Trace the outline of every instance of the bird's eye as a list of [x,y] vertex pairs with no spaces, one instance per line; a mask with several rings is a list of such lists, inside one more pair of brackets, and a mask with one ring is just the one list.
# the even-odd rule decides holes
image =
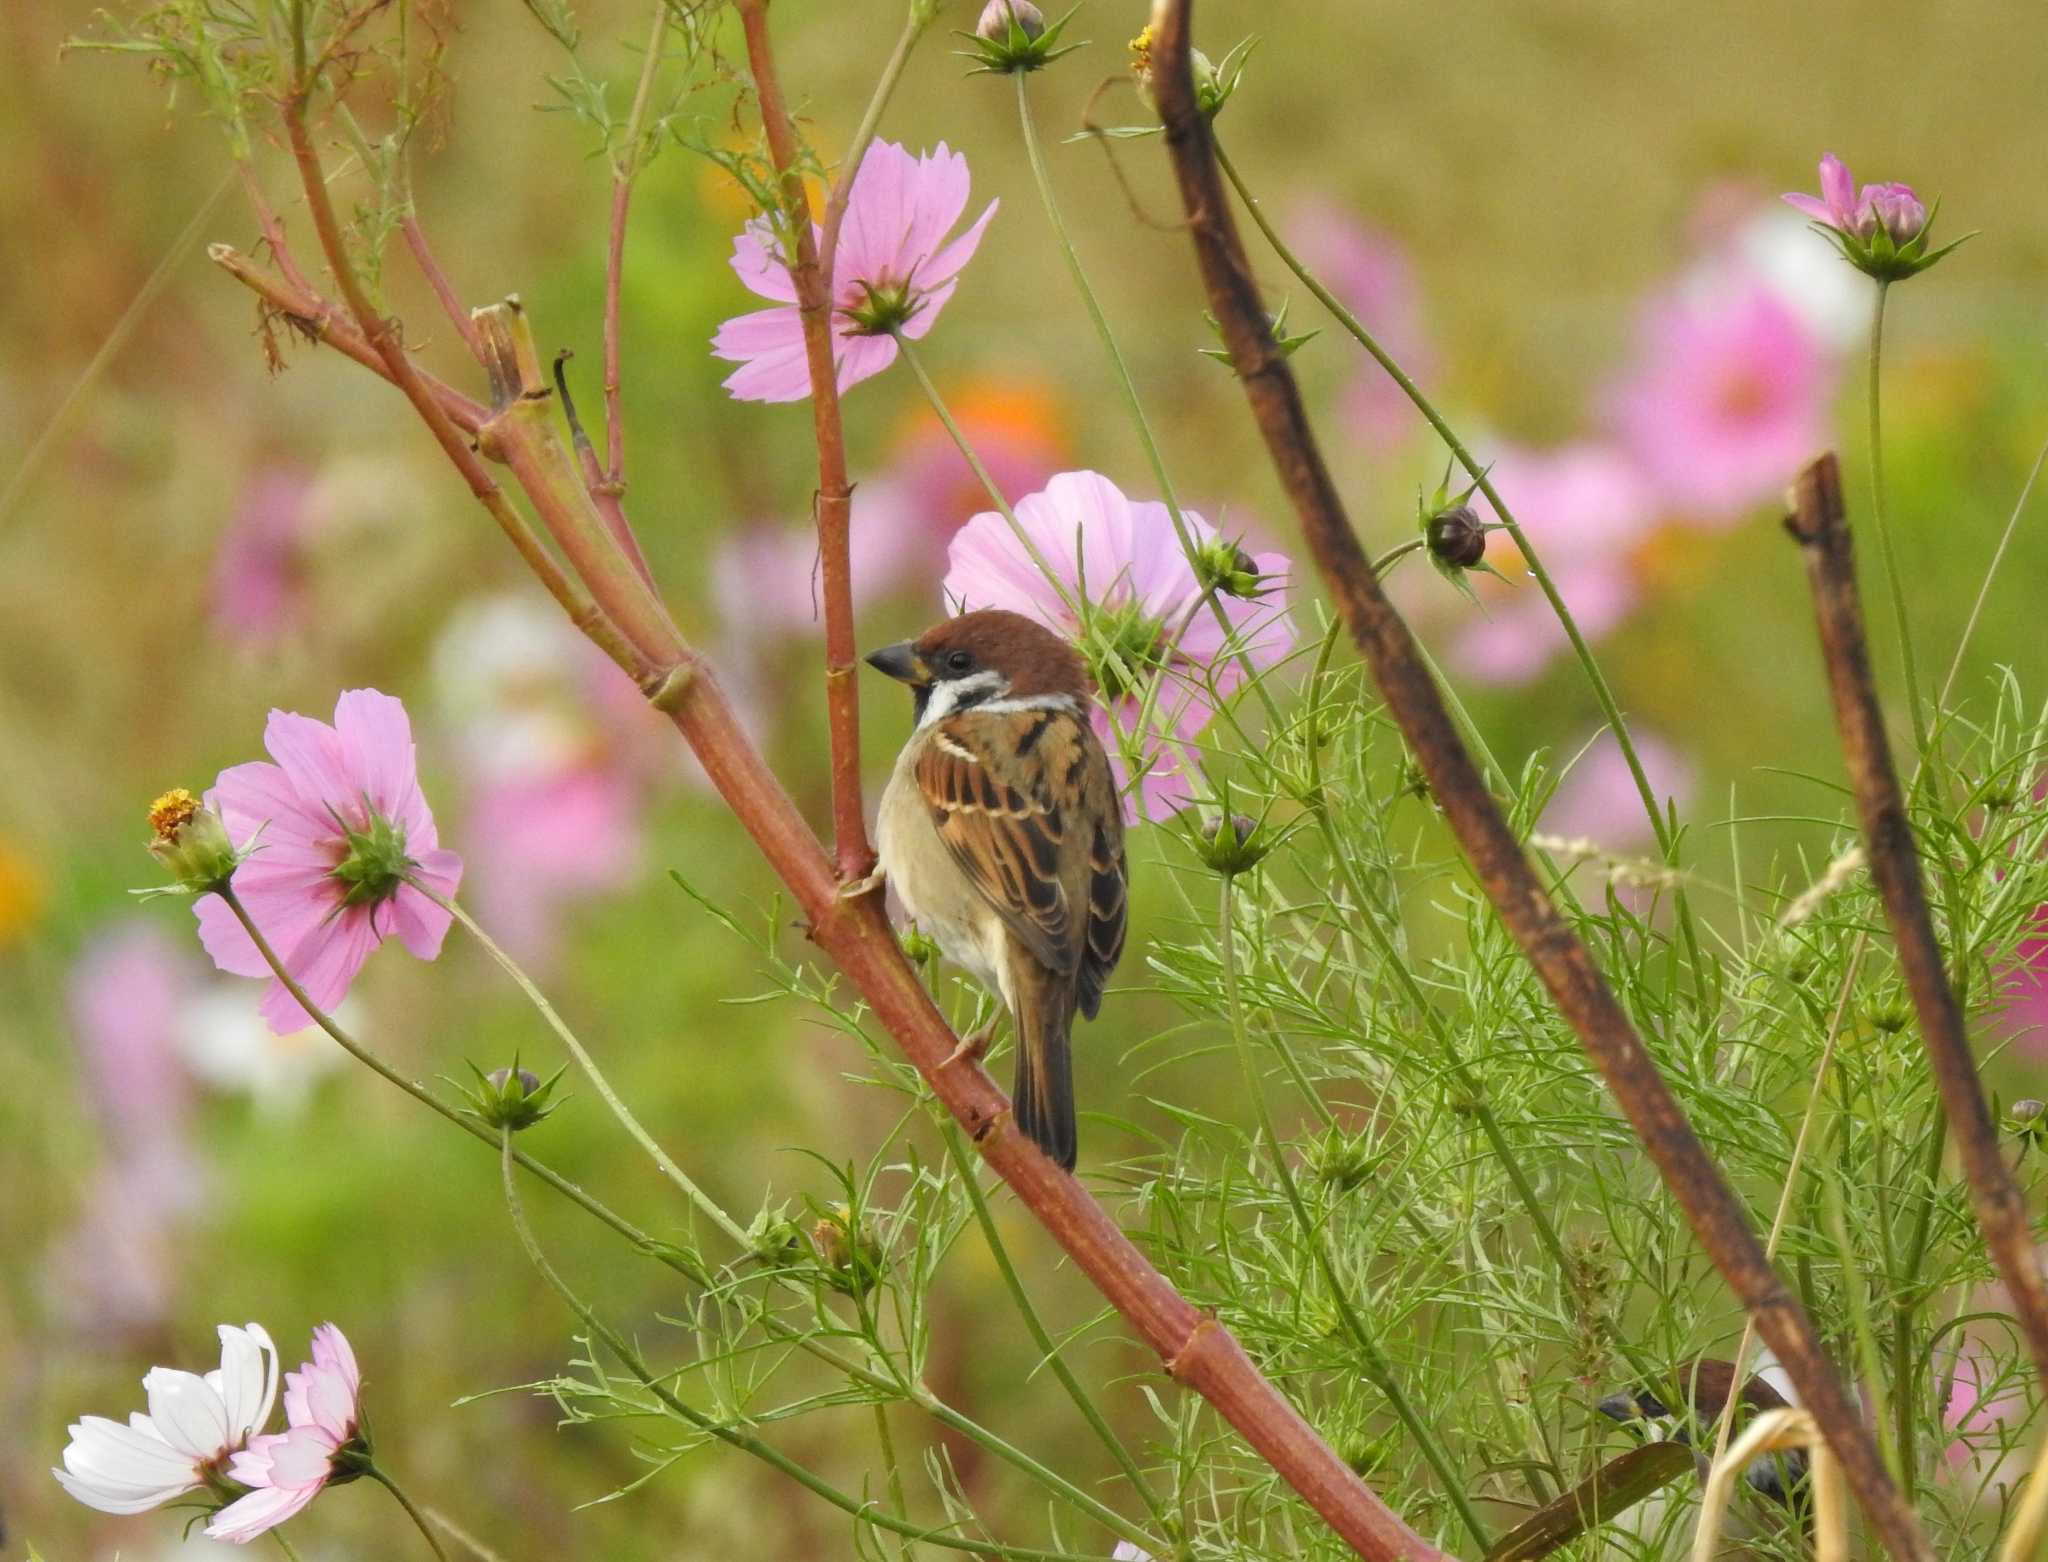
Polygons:
[[955,674],[967,672],[973,666],[973,658],[970,652],[964,649],[955,649],[948,654],[946,661],[947,669]]

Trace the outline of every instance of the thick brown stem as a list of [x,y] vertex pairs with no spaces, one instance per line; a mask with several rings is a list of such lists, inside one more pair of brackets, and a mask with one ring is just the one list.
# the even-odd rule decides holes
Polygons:
[[1698,1139],[1630,1021],[1607,987],[1587,949],[1555,907],[1457,734],[1409,630],[1381,591],[1322,459],[1294,379],[1276,343],[1224,191],[1207,120],[1197,108],[1190,68],[1190,0],[1154,0],[1154,87],[1206,293],[1263,436],[1331,595],[1486,893],[1626,1114],[1706,1251],[1780,1359],[1838,1455],[1876,1531],[1894,1556],[1930,1562],[1933,1553],[1882,1464],[1879,1451],[1802,1309],[1774,1271],[1742,1207]]
[[2042,1384],[2048,1388],[2048,1298],[2022,1194],[2004,1158],[1966,1035],[1963,1016],[1936,937],[1914,836],[1889,747],[1868,654],[1850,530],[1844,507],[1836,457],[1829,452],[1808,465],[1794,486],[1787,528],[1799,543],[1809,579],[1836,721],[1865,839],[1868,862],[1897,945],[1902,973],[1914,1003],[1924,1044],[1987,1246],[2008,1291]]
[[786,107],[768,34],[767,0],[739,0],[748,56],[770,154],[780,177],[784,216],[794,254],[790,269],[805,337],[819,475],[815,504],[825,636],[825,662],[833,820],[840,875],[850,881],[866,876],[875,856],[867,840],[860,770],[859,713],[849,551],[851,497],[831,335],[832,282],[820,265],[800,159],[800,143]]

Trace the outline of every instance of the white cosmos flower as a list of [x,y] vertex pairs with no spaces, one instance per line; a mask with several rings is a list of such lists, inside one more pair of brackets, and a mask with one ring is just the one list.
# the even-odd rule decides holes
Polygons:
[[81,1503],[105,1513],[132,1514],[155,1508],[203,1485],[209,1474],[224,1473],[226,1461],[269,1419],[278,1391],[278,1353],[267,1331],[254,1322],[242,1327],[220,1325],[221,1367],[204,1375],[158,1366],[142,1378],[150,1413],[131,1412],[128,1424],[90,1415],[71,1426],[62,1469],[52,1468],[56,1479]]

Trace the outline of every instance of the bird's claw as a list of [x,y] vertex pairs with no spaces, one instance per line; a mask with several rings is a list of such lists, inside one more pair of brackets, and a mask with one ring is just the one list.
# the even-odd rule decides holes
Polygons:
[[961,1038],[956,1046],[940,1065],[942,1069],[964,1061],[979,1062],[986,1052],[993,1038],[995,1026],[992,1022]]
[[870,873],[859,879],[843,883],[839,889],[840,898],[848,900],[859,899],[880,889],[886,881],[885,870],[878,864]]

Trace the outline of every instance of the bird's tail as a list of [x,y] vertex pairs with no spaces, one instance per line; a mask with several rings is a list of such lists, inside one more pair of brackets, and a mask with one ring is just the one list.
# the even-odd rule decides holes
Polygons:
[[1017,1061],[1013,1105],[1016,1124],[1053,1160],[1070,1172],[1077,1160],[1077,1132],[1070,1059],[1071,1002],[1054,1000],[1042,1006],[1026,1004],[1018,1017]]

